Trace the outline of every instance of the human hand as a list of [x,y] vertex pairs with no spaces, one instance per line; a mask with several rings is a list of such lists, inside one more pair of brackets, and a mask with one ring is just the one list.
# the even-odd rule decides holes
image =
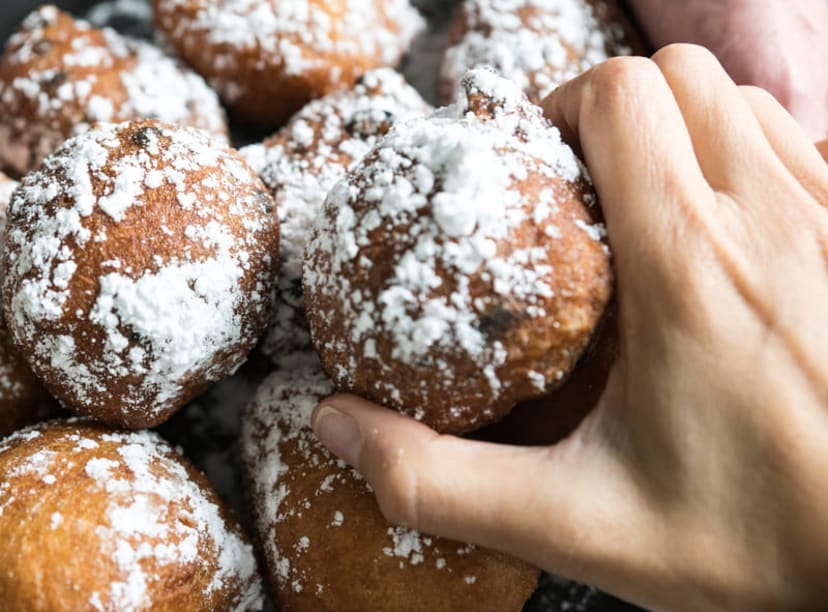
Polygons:
[[660,50],[652,59],[618,57],[561,87],[545,101],[545,110],[570,139],[579,143],[602,203],[616,266],[620,352],[598,405],[570,436],[550,447],[506,446],[437,435],[422,424],[348,395],[326,399],[314,413],[314,428],[325,445],[366,475],[388,520],[427,532],[503,550],[557,574],[590,583],[639,604],[659,609],[803,609],[823,605],[828,592],[828,486],[828,263],[828,167],[796,123],[765,91],[736,87],[710,53],[695,46],[677,45]]
[[631,4],[652,43],[657,47],[676,42],[698,43],[710,49],[737,83],[763,87],[773,94],[799,121],[813,139],[825,138],[828,134],[828,73],[823,66],[828,53],[828,4],[823,0],[770,0],[759,2],[748,0],[631,0]]

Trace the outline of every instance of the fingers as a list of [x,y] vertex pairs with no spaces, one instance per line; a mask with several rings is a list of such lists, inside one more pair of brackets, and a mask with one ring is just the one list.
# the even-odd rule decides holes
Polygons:
[[[401,524],[429,533],[502,550],[571,577],[601,581],[606,567],[624,565],[620,558],[634,549],[626,538],[635,531],[635,522],[620,519],[626,508],[618,487],[628,480],[622,476],[616,462],[605,461],[601,454],[576,442],[549,448],[503,446],[438,435],[418,422],[351,396],[337,396],[323,402],[314,414],[313,427],[322,442],[363,473],[375,491],[383,513],[392,523]],[[641,521],[645,515],[629,511]],[[618,533],[621,523],[629,533]]]
[[797,122],[771,94],[761,88],[742,85],[739,89],[755,115],[767,140],[789,172],[819,201],[828,207],[828,168],[822,153],[819,149],[820,143],[815,147]]
[[661,71],[652,61],[644,58],[616,58],[603,63],[557,89],[543,103],[544,112],[570,138],[579,142],[600,198],[619,272],[644,277],[659,267],[668,278],[675,261],[675,245],[687,224],[686,217],[704,216],[704,207],[713,201],[713,193],[704,179],[679,107]]
[[749,193],[756,176],[756,168],[779,167],[778,159],[766,139],[757,119],[738,88],[712,54],[701,46],[676,44],[665,47],[653,56],[653,61],[661,70],[676,100],[688,129],[698,161],[706,179],[717,191],[733,193]]

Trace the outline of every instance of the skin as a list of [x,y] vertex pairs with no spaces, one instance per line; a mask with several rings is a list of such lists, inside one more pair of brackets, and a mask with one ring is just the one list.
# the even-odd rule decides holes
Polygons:
[[761,86],[772,93],[799,121],[813,139],[825,138],[828,134],[828,72],[824,68],[824,58],[828,57],[828,4],[823,0],[629,0],[647,36],[656,48],[672,43],[683,42],[700,44],[711,50],[738,84]]
[[828,166],[795,120],[764,90],[736,85],[710,52],[698,46],[673,44],[651,58],[616,58],[561,87],[543,103],[547,114],[582,151],[599,193],[615,258],[619,320],[619,355],[598,405],[570,436],[550,447],[512,447],[437,435],[417,422],[349,395],[325,400],[314,413],[313,428],[328,447],[367,476],[389,521],[506,551],[554,573],[586,582],[651,609],[692,610],[820,609],[828,596],[828,486],[828,231]]

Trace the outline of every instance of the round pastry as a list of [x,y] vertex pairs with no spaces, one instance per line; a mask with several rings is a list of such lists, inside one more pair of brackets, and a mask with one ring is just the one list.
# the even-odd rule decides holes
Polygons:
[[455,100],[457,88],[467,70],[484,65],[493,67],[503,76],[518,84],[534,103],[538,103],[562,83],[613,56],[645,53],[645,47],[639,36],[613,0],[519,0],[512,2],[497,0],[464,0],[453,23],[440,75],[440,96],[444,102]]
[[[55,402],[33,374],[23,358],[14,347],[8,337],[4,321],[0,314],[0,438],[26,426],[39,422],[55,415],[57,407]],[[0,252],[5,233],[7,208],[13,192],[18,184],[0,172]]]
[[261,610],[263,595],[252,546],[205,479],[157,435],[147,432],[123,433],[83,421],[55,421],[11,435],[0,443],[0,537],[0,599],[7,610]]
[[407,0],[295,0],[288,2],[277,0],[154,0],[155,18],[159,30],[180,55],[211,82],[239,120],[269,126],[280,125],[310,100],[351,86],[359,76],[374,68],[397,65],[414,35],[423,27],[423,20]]
[[553,127],[513,84],[482,68],[466,76],[462,101],[426,119],[409,122],[392,130],[352,172],[330,192],[308,242],[303,276],[306,308],[315,346],[337,387],[406,413],[442,432],[462,434],[499,419],[520,401],[547,394],[562,383],[588,343],[611,295],[612,274],[596,197],[584,167]]
[[205,129],[226,140],[227,129],[224,115],[216,95],[199,76],[181,66],[150,44],[125,38],[109,29],[99,30],[50,6],[44,6],[27,17],[18,31],[9,41],[0,61],[0,163],[12,174],[21,176],[34,168],[67,138],[86,130],[95,122],[114,122],[146,118]]
[[4,258],[4,305],[10,334],[38,377],[66,407],[104,422],[128,428],[154,427],[169,418],[179,407],[239,367],[264,330],[271,305],[278,247],[278,229],[272,197],[241,155],[209,138],[205,131],[147,121],[115,125],[103,124],[68,141],[36,171],[26,176],[11,201]]
[[317,357],[311,353],[294,355],[282,361],[281,368],[264,381],[245,416],[242,445],[256,528],[268,565],[271,589],[279,609],[288,612],[326,610],[349,611],[446,611],[465,610],[518,611],[537,586],[538,570],[500,553],[423,534],[389,524],[382,515],[373,493],[358,473],[335,458],[318,441],[310,426],[311,411],[322,398],[333,393],[334,387],[321,370]]
[[301,272],[306,239],[328,192],[359,161],[366,155],[394,123],[426,115],[430,108],[402,76],[390,69],[379,69],[363,75],[353,89],[335,93],[310,103],[294,116],[287,125],[261,145],[253,145],[240,151],[257,171],[276,201],[280,224],[280,268],[277,293],[268,331],[259,346],[262,353],[273,361],[290,352],[312,347],[305,317],[301,281]]

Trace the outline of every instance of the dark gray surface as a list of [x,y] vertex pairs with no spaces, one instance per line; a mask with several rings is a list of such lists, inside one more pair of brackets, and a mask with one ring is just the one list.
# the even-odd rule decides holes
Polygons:
[[[221,382],[159,429],[163,436],[181,448],[194,464],[208,475],[219,493],[249,528],[249,518],[241,488],[241,477],[237,444],[241,410],[266,372],[251,362],[231,379]],[[449,19],[458,0],[412,0],[420,6],[432,25],[431,30],[415,42],[411,57],[407,60],[404,70],[409,79],[429,101],[434,102],[437,68],[443,48]],[[630,612],[638,609],[589,587],[543,575],[537,591],[526,605],[524,612]],[[83,0],[53,0],[53,4],[78,16],[91,17],[95,25],[107,24],[126,34],[148,38],[152,37],[151,26],[147,19],[146,0],[113,0],[106,2]],[[45,3],[37,0],[6,0],[0,4],[0,41],[5,41],[28,13]],[[234,130],[236,144],[261,140],[266,135]]]

